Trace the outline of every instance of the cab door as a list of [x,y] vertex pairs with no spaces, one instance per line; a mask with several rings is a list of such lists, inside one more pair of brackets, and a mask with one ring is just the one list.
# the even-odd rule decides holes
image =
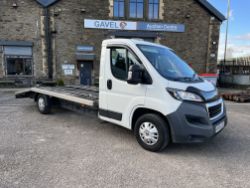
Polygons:
[[107,74],[106,80],[107,86],[107,105],[108,111],[106,114],[108,118],[121,125],[125,127],[130,128],[129,121],[131,113],[136,106],[144,106],[146,91],[147,86],[143,84],[132,85],[127,83],[128,71],[130,66],[134,64],[141,64],[140,60],[137,57],[129,48],[120,46],[112,46],[114,47],[109,47],[110,51],[110,61],[107,65],[107,70],[106,74]]

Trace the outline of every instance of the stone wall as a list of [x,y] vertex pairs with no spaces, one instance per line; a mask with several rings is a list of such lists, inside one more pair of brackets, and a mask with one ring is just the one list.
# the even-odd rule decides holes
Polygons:
[[[41,65],[41,59],[42,55],[41,50],[40,23],[40,17],[42,14],[42,10],[40,6],[33,0],[16,0],[18,7],[14,9],[12,5],[13,1],[5,0],[1,0],[0,3],[0,40],[26,41],[33,42],[33,49],[34,71],[34,76],[38,77],[47,76],[43,73],[43,69]],[[0,64],[3,64],[3,58],[0,58]]]
[[[75,54],[76,50],[76,46],[80,44],[93,45],[95,48],[96,59],[94,63],[94,69],[93,76],[98,76],[99,72],[99,62],[101,50],[101,42],[109,36],[112,31],[106,30],[88,29],[84,29],[83,22],[85,18],[92,19],[111,19],[112,15],[112,5],[111,0],[62,0],[50,7],[52,39],[54,79],[63,79],[68,83],[78,83],[77,70],[75,71],[73,76],[63,76],[61,64],[68,63],[77,65]],[[199,73],[207,72],[215,72],[216,68],[219,34],[220,22],[215,18],[198,3],[194,0],[159,0],[162,6],[160,9],[160,22],[185,24],[187,30],[183,33],[158,32],[160,38],[158,40],[161,44],[166,45],[173,49]],[[37,78],[42,78],[47,76],[47,72],[46,50],[43,31],[44,27],[43,23],[44,19],[43,14],[43,8],[34,0],[16,0],[18,7],[13,9],[12,5],[13,1],[5,0],[0,0],[0,40],[20,40],[33,42],[34,76]],[[0,78],[3,77],[3,68],[0,66]],[[0,65],[3,64],[3,59],[0,55]]]
[[[172,0],[168,0],[168,3],[166,3],[165,12],[165,22],[174,23],[183,23],[186,27],[186,31],[183,33],[164,33],[162,38],[161,43],[168,46],[176,51],[178,55],[179,55],[199,73],[203,73],[206,72],[207,55],[211,53],[208,50],[209,34],[209,30],[210,20],[212,16],[202,7],[196,1],[188,0],[177,0],[179,1]],[[216,54],[217,55],[218,44],[219,37],[219,30],[213,29],[212,34],[213,38],[217,43],[217,44],[213,46]],[[217,56],[214,59],[209,59],[209,65],[214,66],[217,62]]]
[[[56,67],[57,78],[62,76],[61,64],[64,63],[77,64],[75,55],[76,51],[76,45],[93,45],[95,48],[96,59],[94,62],[94,71],[93,75],[98,75],[99,71],[99,62],[101,50],[101,44],[103,39],[107,38],[107,31],[103,30],[84,29],[83,22],[85,18],[100,19],[108,19],[109,10],[109,6],[108,1],[98,0],[93,1],[89,0],[81,1],[83,0],[73,1],[69,1],[63,0],[51,8],[52,16],[53,12],[57,14],[54,16],[55,24],[56,31],[53,37],[55,41]],[[77,74],[76,72],[72,77],[63,78],[69,80],[74,80]]]

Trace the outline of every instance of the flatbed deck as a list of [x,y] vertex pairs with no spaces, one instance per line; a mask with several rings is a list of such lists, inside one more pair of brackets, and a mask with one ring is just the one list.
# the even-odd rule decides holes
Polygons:
[[67,85],[69,86],[45,87],[34,87],[26,89],[23,90],[15,93],[16,98],[26,98],[32,96],[32,94],[41,94],[71,102],[72,102],[85,106],[94,107],[98,107],[99,91],[100,90],[96,87],[91,86],[87,86]]

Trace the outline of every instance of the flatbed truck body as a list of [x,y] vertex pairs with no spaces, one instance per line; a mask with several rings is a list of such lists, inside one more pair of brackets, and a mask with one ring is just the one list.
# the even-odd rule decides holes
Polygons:
[[41,87],[37,86],[39,87],[34,87],[23,90],[19,92],[16,92],[16,98],[23,98],[30,97],[35,98],[39,95],[45,95],[51,97],[49,98],[54,98],[67,101],[69,102],[76,103],[83,106],[94,107],[98,107],[98,103],[99,93],[98,88],[94,87],[73,86],[68,86],[48,87]]

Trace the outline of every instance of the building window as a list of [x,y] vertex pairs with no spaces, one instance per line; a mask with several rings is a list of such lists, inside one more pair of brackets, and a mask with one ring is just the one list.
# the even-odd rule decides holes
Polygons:
[[130,0],[129,5],[129,17],[132,18],[143,18],[144,16],[144,0]]
[[31,58],[25,57],[17,57],[9,56],[11,57],[6,57],[6,73],[8,76],[12,75],[21,76],[25,76],[32,75],[32,63]]
[[125,4],[124,0],[114,0],[114,17],[124,17],[125,15]]
[[161,7],[163,6],[162,2],[159,0],[113,0],[113,5],[111,8],[114,9],[110,11],[114,14],[110,16],[112,16],[115,18],[127,18],[127,19],[131,18],[135,18],[139,19],[146,18],[150,20],[157,20],[161,17],[162,13],[160,14]]
[[6,46],[4,47],[5,67],[5,71],[7,76],[30,76],[33,74],[32,63],[32,47],[26,47],[10,46]]
[[148,9],[148,18],[151,19],[159,19],[159,0],[149,0]]

